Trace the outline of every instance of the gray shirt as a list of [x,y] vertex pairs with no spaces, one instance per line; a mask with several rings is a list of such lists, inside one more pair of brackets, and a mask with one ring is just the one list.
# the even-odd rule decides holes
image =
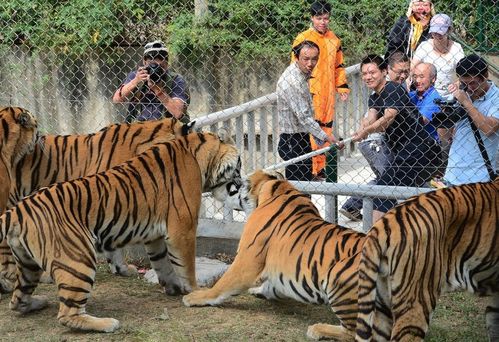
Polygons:
[[286,133],[290,134],[297,133],[310,133],[317,139],[323,142],[327,140],[328,136],[320,127],[318,123],[314,120],[314,113],[308,81],[309,77],[299,69],[295,62],[288,66],[279,79],[277,83],[277,107],[279,118],[279,123],[280,133]]

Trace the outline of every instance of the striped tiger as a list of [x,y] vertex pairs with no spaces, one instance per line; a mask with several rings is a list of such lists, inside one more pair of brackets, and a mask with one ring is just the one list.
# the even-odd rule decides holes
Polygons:
[[186,293],[197,287],[194,269],[196,234],[202,192],[211,191],[215,198],[222,200],[228,183],[240,178],[240,160],[235,146],[223,141],[224,138],[210,133],[193,133],[172,141],[155,145],[136,157],[107,171],[46,187],[24,199],[0,217],[0,237],[6,237],[15,257],[17,270],[15,287],[10,304],[11,309],[24,313],[43,308],[48,300],[42,296],[32,296],[43,271],[48,271],[57,285],[60,304],[58,318],[61,324],[75,329],[111,332],[119,328],[119,322],[112,318],[97,318],[86,314],[85,308],[94,281],[96,269],[96,251],[109,251],[136,243],[144,243],[151,263],[157,274],[160,283],[168,294]]
[[[13,183],[10,189],[8,207],[15,205],[20,200],[41,188],[55,183],[74,179],[106,170],[125,161],[146,150],[154,144],[171,140],[180,135],[186,134],[193,123],[184,126],[181,122],[173,118],[129,124],[116,124],[106,127],[99,132],[86,135],[46,135],[42,137],[43,144],[38,144],[32,153],[27,154],[17,165],[14,172]],[[0,242],[0,292],[12,292],[15,280],[15,263],[6,241]],[[112,273],[126,276],[135,273],[135,267],[127,265],[123,260],[122,253],[117,251],[106,255],[108,259]]]
[[356,341],[384,340],[405,341],[420,341],[424,339],[429,327],[431,316],[441,294],[458,290],[466,290],[481,296],[490,296],[485,316],[490,341],[499,341],[499,176],[492,182],[463,185],[440,190],[415,197],[396,207],[375,224],[368,234],[360,256],[359,271],[360,278],[358,299],[359,313],[356,331]]
[[[341,320],[341,326],[336,327],[320,324],[309,327],[308,337],[317,338],[325,326],[333,328],[332,337],[343,340],[354,339],[357,312],[343,310],[356,304],[356,268],[348,263],[333,273],[333,267],[341,260],[360,252],[365,234],[324,221],[309,197],[299,191],[290,183],[274,175],[258,170],[247,179],[236,197],[226,201],[237,208],[248,210],[255,208],[248,218],[243,230],[235,260],[226,272],[211,289],[197,290],[183,297],[183,303],[187,306],[219,305],[227,299],[249,289],[252,294],[269,299],[279,299],[290,298],[301,302],[313,304],[329,304]],[[340,274],[347,282],[354,278],[353,286],[345,287],[337,286]]]
[[[9,191],[13,174],[13,170],[19,161],[24,155],[32,152],[38,141],[38,136],[37,121],[33,115],[24,108],[16,107],[2,107],[0,110],[0,213],[3,213],[7,205]],[[5,284],[0,274],[0,290],[10,284]]]

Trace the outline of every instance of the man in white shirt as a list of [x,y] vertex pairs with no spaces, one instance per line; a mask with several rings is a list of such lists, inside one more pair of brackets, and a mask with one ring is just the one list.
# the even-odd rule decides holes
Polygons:
[[[325,133],[314,119],[314,114],[309,86],[309,78],[318,61],[319,47],[311,41],[306,40],[292,48],[297,61],[289,65],[279,79],[277,85],[277,106],[279,118],[280,137],[278,147],[279,154],[284,161],[303,155],[312,151],[309,134],[313,136],[319,146],[327,142],[331,144],[337,143],[334,137]],[[310,181],[313,179],[311,158],[286,167],[285,174],[287,179],[294,180]]]

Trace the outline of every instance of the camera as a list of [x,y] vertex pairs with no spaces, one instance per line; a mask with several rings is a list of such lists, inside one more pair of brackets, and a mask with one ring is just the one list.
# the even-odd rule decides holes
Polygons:
[[454,100],[435,99],[434,103],[440,107],[441,111],[437,113],[435,113],[431,121],[432,124],[437,128],[451,128],[460,120],[466,117],[467,113],[466,111],[457,100],[453,99]]
[[154,83],[158,84],[162,82],[166,84],[167,78],[167,74],[166,70],[161,67],[158,63],[152,62],[145,67],[145,69],[149,75],[150,80]]

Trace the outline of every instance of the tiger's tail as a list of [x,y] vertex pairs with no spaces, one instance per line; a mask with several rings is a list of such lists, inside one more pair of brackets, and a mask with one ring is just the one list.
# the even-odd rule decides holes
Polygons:
[[[373,330],[375,323],[376,302],[381,298],[377,298],[379,291],[379,276],[388,275],[388,265],[386,257],[388,246],[388,237],[381,228],[383,225],[377,224],[371,230],[366,238],[362,251],[361,260],[359,265],[358,302],[358,312],[356,328],[356,341],[369,341],[373,340]],[[382,335],[386,340],[390,340],[390,336],[384,336],[380,326],[376,331],[376,334],[380,339]],[[389,289],[380,291],[387,294]]]

